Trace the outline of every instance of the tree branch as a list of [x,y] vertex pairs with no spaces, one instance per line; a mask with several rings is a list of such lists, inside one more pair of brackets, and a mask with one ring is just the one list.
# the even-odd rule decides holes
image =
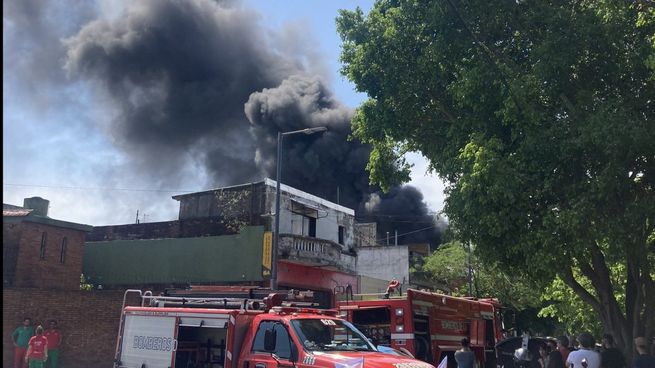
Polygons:
[[562,279],[581,299],[592,307],[597,313],[601,314],[600,304],[598,300],[591,294],[581,285],[575,280],[571,267],[565,267],[559,274]]
[[591,282],[593,287],[597,290],[598,290],[601,285],[600,284],[600,280],[596,272],[592,266],[588,263],[584,262],[580,262],[580,270],[584,276],[588,278]]
[[440,112],[446,117],[448,122],[453,123],[455,123],[457,120],[453,114],[445,108],[445,106],[440,102],[438,98],[436,98],[431,90],[429,90],[428,93],[431,100],[431,102],[437,109]]

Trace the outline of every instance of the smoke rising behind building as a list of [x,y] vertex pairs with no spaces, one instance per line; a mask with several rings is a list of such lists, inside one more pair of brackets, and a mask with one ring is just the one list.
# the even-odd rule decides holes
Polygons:
[[[378,220],[379,234],[412,232],[435,224],[419,190],[408,186],[399,187],[384,195],[368,184],[368,174],[365,170],[370,148],[354,140],[349,140],[352,111],[337,100],[332,94],[322,65],[309,44],[298,43],[293,37],[266,29],[260,24],[260,14],[237,1],[185,0],[147,0],[129,3],[121,16],[111,18],[85,19],[78,31],[60,43],[64,69],[71,83],[86,83],[92,86],[95,98],[104,102],[113,113],[105,128],[113,143],[134,160],[136,169],[162,183],[168,182],[191,164],[202,168],[209,179],[203,187],[215,187],[259,180],[264,176],[275,178],[276,132],[324,126],[329,130],[323,134],[289,136],[284,140],[282,181],[286,184],[355,209],[362,220]],[[427,241],[438,242],[439,231],[435,227],[399,238],[401,243]]]

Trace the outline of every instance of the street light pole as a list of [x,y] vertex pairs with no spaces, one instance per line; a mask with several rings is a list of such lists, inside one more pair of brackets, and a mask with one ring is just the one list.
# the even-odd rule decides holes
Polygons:
[[272,250],[272,260],[271,279],[270,284],[271,290],[277,290],[277,256],[279,240],[279,229],[280,195],[280,187],[281,165],[281,157],[283,134],[282,132],[278,132],[277,141],[277,149],[276,172],[276,188],[275,211],[275,226]]
[[468,245],[468,262],[469,290],[469,296],[473,296],[473,276],[472,272],[471,255],[471,243],[469,240]]
[[302,133],[306,135],[327,131],[327,127],[316,127],[314,128],[310,128],[287,132],[278,132],[277,141],[276,175],[276,188],[275,211],[275,227],[273,239],[272,250],[271,278],[270,283],[270,288],[275,291],[278,287],[277,278],[278,274],[277,269],[277,263],[279,244],[280,205],[280,187],[281,171],[282,161],[281,163],[283,136]]

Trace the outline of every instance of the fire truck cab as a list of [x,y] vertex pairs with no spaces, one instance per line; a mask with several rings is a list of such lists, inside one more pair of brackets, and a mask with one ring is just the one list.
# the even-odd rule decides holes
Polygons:
[[371,300],[346,300],[336,303],[341,316],[351,322],[377,345],[385,345],[397,349],[404,348],[413,354],[416,358],[436,366],[448,355],[448,368],[457,367],[454,357],[454,352],[461,348],[460,341],[465,337],[469,339],[471,348],[474,352],[481,367],[495,368],[496,357],[494,347],[502,338],[502,323],[500,313],[500,305],[496,299],[478,299],[448,296],[431,292],[408,289],[405,295],[389,296],[389,289],[385,295]]
[[123,306],[114,363],[114,367],[147,368],[169,368],[214,367],[232,368],[323,367],[337,368],[345,367],[431,368],[428,364],[412,359],[378,352],[368,339],[350,323],[336,317],[337,311],[312,308],[311,303],[297,302],[299,293],[292,291],[286,293],[271,293],[265,299],[235,298],[233,292],[226,297],[191,296],[187,293],[159,296],[137,290],[128,290],[125,295],[136,293],[141,299],[141,305],[135,306]]

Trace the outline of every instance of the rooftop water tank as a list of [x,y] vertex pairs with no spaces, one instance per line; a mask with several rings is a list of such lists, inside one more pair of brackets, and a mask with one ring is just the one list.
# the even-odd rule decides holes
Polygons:
[[33,214],[45,217],[48,215],[49,201],[40,197],[32,197],[30,198],[25,198],[23,206],[24,208],[33,209],[32,214]]

